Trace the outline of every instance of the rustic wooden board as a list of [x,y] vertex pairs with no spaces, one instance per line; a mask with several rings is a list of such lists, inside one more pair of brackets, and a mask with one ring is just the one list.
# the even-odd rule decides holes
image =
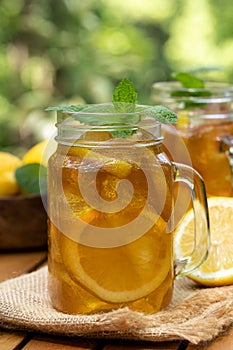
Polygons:
[[58,337],[37,336],[24,346],[23,350],[74,350],[72,349],[81,350],[94,350],[98,348],[99,350],[98,344],[93,342],[81,340]]
[[[15,253],[0,253],[0,282],[12,278],[19,276],[23,274],[34,270],[42,264],[46,259],[47,253],[43,251],[41,252],[37,252]],[[21,343],[23,347],[23,345],[28,336],[26,333],[20,332],[14,332],[2,330],[0,333],[0,349],[5,350],[21,349]]]
[[0,256],[0,282],[5,280],[19,276],[23,274],[34,270],[42,264],[46,259],[47,253],[43,251],[42,252],[37,252],[14,253],[12,253],[6,254],[8,253],[1,253]]
[[[126,350],[124,349],[131,350],[178,350],[180,346],[181,343],[179,342],[172,342],[146,343],[135,343],[137,342],[129,343],[124,343],[120,344],[119,342],[116,344],[109,344],[104,346],[103,349],[104,350]],[[182,348],[182,350],[186,349],[184,348]]]
[[13,350],[17,348],[18,349],[17,345],[18,346],[26,339],[27,335],[20,332],[14,332],[0,331],[0,349],[5,350]]
[[[233,350],[233,328],[218,337],[214,342],[207,344],[192,345],[185,341],[181,342],[163,342],[159,343],[139,342],[118,341],[110,340],[86,340],[73,338],[44,335],[40,335],[31,333],[10,331],[6,330],[0,330],[0,349],[5,350],[73,350],[71,349],[81,350],[164,350]],[[0,281],[2,281],[22,275],[22,274],[34,271],[44,265],[46,261],[47,253],[46,251],[34,251],[36,252],[13,253],[0,253]]]

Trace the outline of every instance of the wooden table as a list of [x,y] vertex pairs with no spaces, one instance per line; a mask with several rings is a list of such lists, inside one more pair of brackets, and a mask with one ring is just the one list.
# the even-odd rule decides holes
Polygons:
[[[157,349],[164,350],[207,350],[233,350],[233,328],[225,334],[216,339],[215,341],[205,345],[194,345],[190,344],[186,341],[178,341],[157,343],[145,342],[134,342],[114,340],[103,340],[74,338],[62,337],[47,335],[43,335],[30,332],[27,333],[23,332],[8,331],[0,328],[0,350],[70,350],[74,349],[83,350],[121,350],[125,349],[132,350],[136,349],[147,350]],[[3,281],[12,278],[34,271],[46,263],[47,255],[45,251],[38,251],[40,252],[14,253],[0,253],[0,281]]]

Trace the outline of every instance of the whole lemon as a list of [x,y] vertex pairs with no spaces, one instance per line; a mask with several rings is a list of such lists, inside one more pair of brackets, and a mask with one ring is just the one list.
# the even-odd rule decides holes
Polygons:
[[23,160],[23,164],[36,163],[43,164],[41,165],[47,166],[47,161],[45,156],[44,158],[44,154],[48,141],[49,140],[44,140],[36,144],[26,152],[22,160]]
[[16,156],[10,153],[0,151],[0,196],[12,196],[18,193],[20,189],[19,190],[19,185],[17,184],[14,173],[15,169],[21,166],[23,161]]

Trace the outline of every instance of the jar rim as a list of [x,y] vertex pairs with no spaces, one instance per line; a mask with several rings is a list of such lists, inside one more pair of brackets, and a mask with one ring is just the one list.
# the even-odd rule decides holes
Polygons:
[[135,110],[129,111],[114,110],[114,103],[103,103],[101,104],[91,104],[83,106],[79,111],[71,110],[67,111],[63,109],[57,111],[57,121],[56,125],[58,132],[57,140],[61,139],[65,140],[76,138],[81,139],[86,132],[94,132],[96,135],[100,132],[108,132],[112,138],[129,138],[133,137],[139,140],[152,139],[157,141],[161,140],[161,122],[157,120],[150,114],[151,106],[135,104]]
[[66,124],[79,126],[84,125],[99,127],[103,126],[104,128],[111,127],[117,126],[132,127],[136,125],[144,120],[147,120],[147,123],[156,124],[158,125],[162,123],[154,117],[151,111],[152,106],[128,103],[102,103],[100,104],[90,104],[73,106],[69,109],[65,109],[67,108],[57,110],[57,126],[61,124],[65,125]]
[[[80,110],[61,110],[63,109],[57,111],[67,114],[76,115],[84,114],[82,115],[106,115],[106,114],[110,116],[111,115],[115,116],[118,115],[124,115],[145,114],[152,107],[148,105],[135,104],[123,102],[117,103],[109,102],[107,103],[100,103],[80,105]],[[125,111],[119,109],[115,107],[120,106],[125,107]],[[128,109],[127,111],[127,107],[129,107]],[[132,110],[129,109],[132,108]]]

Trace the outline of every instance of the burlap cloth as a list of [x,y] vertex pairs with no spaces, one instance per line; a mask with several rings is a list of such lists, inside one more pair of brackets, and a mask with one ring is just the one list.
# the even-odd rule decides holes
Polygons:
[[91,315],[69,315],[56,311],[51,305],[48,294],[47,281],[47,267],[43,267],[38,271],[0,283],[0,327],[18,330],[28,330],[55,334],[104,338],[116,338],[136,340],[158,341],[186,339],[195,344],[204,341],[209,341],[215,337],[233,322],[233,286],[214,288],[200,288],[193,282],[185,278],[180,279],[175,282],[175,288],[172,302],[167,309],[153,315],[146,315],[124,308],[106,313]]

